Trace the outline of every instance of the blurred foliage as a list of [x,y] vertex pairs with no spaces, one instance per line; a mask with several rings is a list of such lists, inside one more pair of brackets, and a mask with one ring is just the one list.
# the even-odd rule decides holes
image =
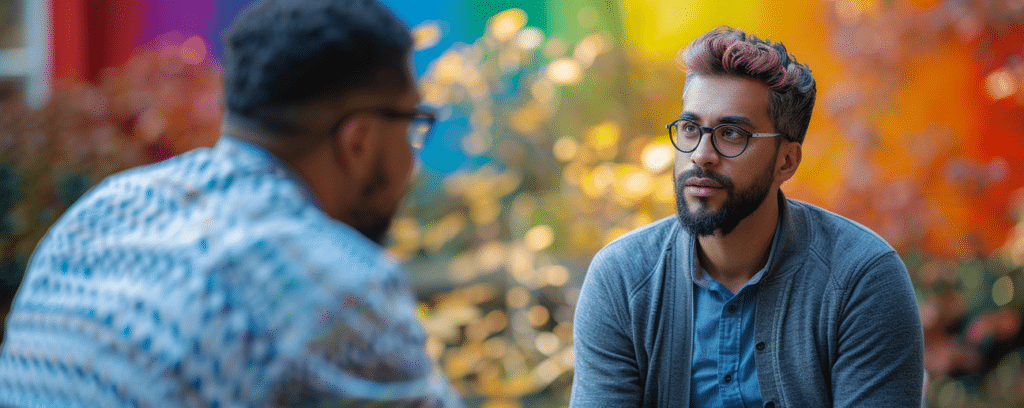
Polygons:
[[[469,118],[467,135],[456,140],[467,155],[494,158],[486,164],[438,178],[426,172],[417,190],[410,194],[403,216],[394,222],[392,251],[408,262],[419,289],[432,287],[428,276],[447,276],[446,284],[460,288],[435,294],[423,293],[426,327],[431,336],[428,348],[464,396],[485,406],[554,406],[566,404],[572,377],[572,324],[575,301],[586,268],[593,254],[617,236],[675,211],[670,167],[674,150],[663,133],[664,128],[647,122],[651,116],[635,108],[653,105],[635,74],[640,72],[637,55],[631,55],[606,34],[596,33],[572,44],[525,25],[527,17],[522,10],[510,9],[491,17],[485,35],[471,44],[456,45],[435,60],[421,82],[424,103],[439,106],[447,116]],[[672,67],[667,78],[681,79],[681,72]],[[656,104],[669,107],[667,98]]]
[[1024,332],[1020,331],[1024,301],[1024,225],[1022,175],[1019,161],[1024,151],[1018,125],[1024,112],[1024,70],[1021,29],[1024,19],[1024,3],[995,1],[946,1],[923,0],[903,2],[883,1],[835,1],[827,16],[834,26],[834,49],[847,67],[847,75],[834,93],[825,96],[827,117],[841,129],[847,148],[831,159],[848,165],[844,179],[832,193],[831,208],[866,225],[882,235],[902,253],[917,291],[926,338],[927,400],[931,407],[991,407],[1024,406]]
[[[420,298],[429,351],[472,407],[565,406],[572,378],[572,326],[576,298],[588,263],[597,250],[623,233],[675,212],[671,170],[674,153],[663,126],[677,115],[684,74],[677,67],[598,29],[572,43],[528,26],[525,12],[511,8],[492,17],[483,36],[471,44],[457,44],[433,62],[421,81],[424,102],[440,107],[443,118],[468,122],[467,134],[439,136],[434,143],[454,143],[472,159],[464,170],[442,175],[424,167],[392,230],[391,252],[407,262]],[[1024,116],[1024,36],[1018,34],[1023,16],[1021,2],[826,0],[823,17],[845,71],[838,84],[822,86],[815,121],[832,124],[839,135],[809,134],[801,176],[784,187],[791,196],[817,203],[877,230],[903,255],[916,288],[926,332],[927,397],[932,407],[997,407],[1024,405],[1024,335],[1020,329],[1024,287],[1024,189],[1020,189],[1020,118]],[[47,106],[33,111],[9,102],[0,112],[0,277],[11,295],[35,244],[51,223],[89,186],[113,172],[215,142],[221,113],[219,69],[205,59],[206,45],[194,38],[139,51],[124,67],[106,71],[96,85],[80,83],[59,85]],[[415,28],[418,48],[433,46],[444,31],[436,22]],[[939,77],[952,87],[944,93],[925,79]],[[957,111],[965,105],[980,106],[967,115]],[[971,98],[971,104],[949,103],[954,98]]]
[[22,22],[22,16],[24,7],[23,0],[5,0],[0,2],[0,50],[7,48],[19,48],[24,46],[24,38]]

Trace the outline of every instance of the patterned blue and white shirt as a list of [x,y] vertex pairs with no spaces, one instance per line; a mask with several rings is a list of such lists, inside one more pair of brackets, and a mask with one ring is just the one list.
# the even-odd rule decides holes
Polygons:
[[106,179],[71,207],[38,245],[7,321],[6,339],[0,358],[0,406],[123,407],[205,406],[212,407],[283,406],[461,406],[461,402],[424,352],[425,334],[416,317],[416,305],[402,268],[378,246],[350,227],[327,217],[296,173],[263,149],[224,136],[213,149],[199,149],[157,164],[133,169]]

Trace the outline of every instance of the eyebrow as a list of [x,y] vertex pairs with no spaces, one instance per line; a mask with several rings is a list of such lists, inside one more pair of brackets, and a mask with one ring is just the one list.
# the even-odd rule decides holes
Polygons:
[[[749,126],[753,126],[752,121],[748,118],[744,116],[734,115],[725,116],[718,119],[718,124],[744,124]],[[695,122],[700,120],[700,116],[692,112],[685,111],[680,114],[679,119],[686,120],[695,121]]]

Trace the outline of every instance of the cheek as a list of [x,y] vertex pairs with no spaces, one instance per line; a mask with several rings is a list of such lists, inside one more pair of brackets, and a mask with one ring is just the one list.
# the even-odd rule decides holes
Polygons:
[[687,155],[683,153],[677,151],[674,156],[674,171],[676,175],[684,171],[689,163]]
[[400,199],[408,187],[414,168],[414,161],[413,152],[410,146],[404,142],[393,148],[391,155],[388,161],[388,180],[392,186],[388,187],[393,190],[393,195]]
[[403,188],[405,188],[408,184],[414,169],[415,163],[412,150],[408,145],[404,145],[404,149],[400,149],[401,151],[400,157],[396,157],[396,164],[395,173],[396,181],[400,181]]
[[414,152],[412,147],[402,139],[397,138],[387,146],[383,153],[383,162],[389,179],[394,182],[403,182],[409,178],[413,165],[414,158],[413,157]]

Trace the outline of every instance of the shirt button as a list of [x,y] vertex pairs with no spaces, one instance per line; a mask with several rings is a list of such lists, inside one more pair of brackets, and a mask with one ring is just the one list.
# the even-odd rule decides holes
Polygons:
[[755,347],[758,351],[762,351],[764,350],[766,346],[764,342],[758,342]]
[[730,304],[727,308],[728,312],[731,313],[735,313],[737,310],[737,306],[734,304]]
[[731,382],[732,378],[731,375],[727,374],[728,375],[725,375],[723,379],[725,383],[727,383]]

